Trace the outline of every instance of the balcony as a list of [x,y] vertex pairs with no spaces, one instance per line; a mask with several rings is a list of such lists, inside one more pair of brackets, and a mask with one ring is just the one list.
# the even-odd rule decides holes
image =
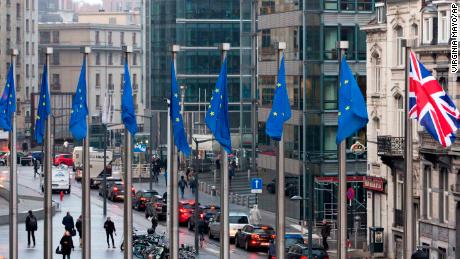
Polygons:
[[379,156],[396,157],[402,157],[404,153],[404,146],[405,144],[404,137],[395,137],[387,135],[385,136],[378,136],[377,139],[377,153]]
[[395,215],[393,216],[395,216],[394,223],[394,227],[403,227],[404,225],[404,214],[403,210],[401,210],[395,209],[394,211]]

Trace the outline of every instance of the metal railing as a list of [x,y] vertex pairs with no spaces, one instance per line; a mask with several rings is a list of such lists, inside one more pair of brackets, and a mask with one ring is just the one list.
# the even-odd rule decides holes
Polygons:
[[395,137],[387,135],[388,136],[378,136],[377,139],[377,154],[380,156],[403,156],[405,141],[404,142],[404,137]]

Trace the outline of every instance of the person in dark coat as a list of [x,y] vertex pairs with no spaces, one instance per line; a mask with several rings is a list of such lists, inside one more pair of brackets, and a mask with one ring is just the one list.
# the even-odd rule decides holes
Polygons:
[[109,237],[111,237],[112,243],[112,247],[115,248],[113,234],[117,232],[116,231],[114,223],[109,216],[107,219],[105,223],[104,224],[104,228],[106,232],[106,233],[108,248],[110,248]]
[[31,241],[31,236],[32,238],[33,242],[33,246],[34,248],[36,243],[35,241],[35,237],[34,232],[37,231],[38,226],[37,225],[37,220],[35,216],[33,214],[31,210],[29,210],[28,213],[25,224],[26,226],[26,230],[28,234],[28,247],[30,247]]
[[330,234],[331,230],[331,226],[329,224],[326,219],[323,219],[323,225],[321,231],[321,233],[323,241],[323,246],[325,250],[328,250],[329,247],[327,242],[327,238]]
[[74,248],[72,237],[70,232],[69,231],[65,231],[64,235],[61,239],[60,241],[62,256],[63,254],[63,259],[67,259],[66,258],[70,259],[70,256],[71,252]]
[[152,230],[154,234],[156,230],[156,228],[158,225],[158,218],[156,212],[155,210],[155,212],[151,219],[152,226]]
[[70,213],[71,212],[67,212],[65,217],[63,218],[62,223],[64,226],[66,231],[67,231],[71,232],[74,228],[75,227],[74,220]]
[[77,230],[79,237],[80,248],[81,246],[82,248],[82,233],[81,235],[82,231],[82,215],[80,215],[76,222],[75,226]]
[[184,178],[184,176],[181,176],[181,178],[178,184],[181,194],[181,198],[184,199],[185,188],[187,187],[187,183]]

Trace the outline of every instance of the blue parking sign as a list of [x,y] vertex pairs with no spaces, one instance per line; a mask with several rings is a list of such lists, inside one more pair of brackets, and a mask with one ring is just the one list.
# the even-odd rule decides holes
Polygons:
[[251,181],[251,193],[262,193],[262,184],[263,186],[262,178],[252,178]]

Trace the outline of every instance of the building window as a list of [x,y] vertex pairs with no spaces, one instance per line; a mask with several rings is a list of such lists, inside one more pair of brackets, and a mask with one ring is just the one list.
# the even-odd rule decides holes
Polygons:
[[271,46],[271,38],[270,31],[269,29],[265,29],[263,30],[262,31],[262,46],[263,48],[267,48]]
[[110,32],[112,31],[108,32],[108,43],[109,45],[113,45],[112,32]]
[[40,43],[47,44],[51,43],[51,36],[50,32],[40,32]]
[[31,68],[32,76],[34,79],[35,77],[35,66],[36,65],[32,64],[32,70]]
[[419,43],[418,38],[418,25],[416,24],[412,24],[411,29],[411,36],[414,40],[417,47]]
[[404,127],[405,123],[404,110],[404,97],[398,94],[395,98],[396,108],[396,117],[395,115],[396,121],[396,136],[401,137],[405,136],[404,135]]
[[336,60],[337,58],[337,50],[336,46],[338,38],[338,32],[337,27],[324,27],[324,58],[327,60]]
[[262,105],[271,105],[273,100],[274,93],[274,89],[272,88],[262,88]]
[[20,27],[16,27],[16,44],[20,44],[21,40],[21,36],[20,38],[21,34]]
[[338,9],[338,5],[337,0],[324,0],[324,9],[327,10],[336,10]]
[[137,79],[137,74],[133,73],[132,78],[132,83],[133,89],[137,89],[138,88]]
[[58,51],[54,51],[53,55],[52,56],[52,64],[55,65],[59,65],[60,63],[60,53]]
[[404,50],[402,46],[403,35],[403,31],[402,27],[398,26],[397,27],[394,32],[396,36],[396,66],[403,66],[404,64],[405,57],[404,56]]
[[439,219],[441,223],[448,223],[449,216],[448,195],[449,190],[448,187],[448,172],[447,168],[442,168],[439,175],[440,176],[439,181],[440,192],[439,195],[440,200],[439,201],[439,209],[440,215]]
[[120,32],[120,42],[122,46],[123,44],[124,46],[125,42],[124,32]]
[[30,45],[29,47],[29,43],[30,42],[26,41],[26,55],[29,55],[30,54],[29,49]]
[[60,35],[59,31],[53,31],[52,33],[53,39],[53,43],[59,43],[60,41]]
[[377,53],[374,53],[372,56],[372,63],[374,76],[373,76],[375,88],[375,93],[380,93],[381,89],[381,60]]
[[108,63],[109,65],[113,65],[113,57],[112,52],[109,52],[108,55]]
[[325,153],[329,153],[336,152],[337,150],[336,138],[337,132],[337,127],[335,126],[325,126],[324,129],[324,151]]
[[137,56],[137,53],[133,53],[132,58],[132,65],[138,65],[137,58],[138,60]]
[[402,210],[403,208],[403,201],[404,197],[403,193],[404,189],[404,180],[402,175],[400,174],[402,173],[397,172],[396,175],[396,196],[395,209],[398,210]]
[[60,75],[58,74],[53,74],[52,77],[52,90],[59,90],[60,88]]
[[30,99],[29,93],[30,89],[29,91],[29,86],[27,86],[25,87],[26,93],[25,99],[28,100]]
[[340,0],[340,6],[341,10],[347,11],[351,11],[355,10],[355,1],[353,0]]
[[96,108],[100,108],[100,95],[96,95]]
[[423,44],[432,44],[433,36],[433,18],[424,18],[423,23]]
[[10,14],[7,14],[6,17],[6,29],[7,31],[11,31],[11,18]]
[[29,26],[29,19],[26,19],[26,31],[28,34],[30,29]]
[[377,2],[379,3],[375,3],[375,9],[376,13],[377,21],[379,24],[387,22],[386,21],[386,14],[385,3],[383,2]]
[[96,73],[95,78],[96,78],[95,82],[96,80],[96,87],[100,87],[101,85],[101,78],[99,73]]
[[35,44],[33,41],[32,44],[31,51],[32,55],[35,55]]
[[31,26],[32,28],[32,33],[35,33],[35,21],[33,18]]
[[108,74],[108,89],[110,90],[114,90],[113,81],[113,74],[109,73],[111,74]]
[[137,35],[134,31],[132,34],[132,42],[133,46],[136,46],[137,44]]
[[[26,10],[29,10],[30,6],[29,4],[29,0],[26,0]],[[32,1],[33,1],[34,0],[32,0]]]
[[324,77],[324,109],[327,110],[337,110],[337,82],[337,77],[333,76],[326,76],[328,77]]
[[100,57],[100,53],[98,51],[96,54],[96,65],[100,65],[101,63]]
[[449,39],[449,26],[448,22],[449,20],[447,11],[440,11],[438,17],[439,17],[438,20],[439,25],[438,26],[439,30],[439,34],[438,43],[447,43]]
[[262,1],[262,6],[260,11],[261,13],[261,15],[265,15],[275,13],[275,1],[271,0],[269,1]]
[[95,38],[96,44],[100,44],[100,33],[101,32],[97,31],[95,33]]
[[26,78],[29,78],[29,71],[30,67],[29,64],[26,64]]
[[431,219],[432,215],[432,201],[431,203],[432,195],[432,186],[431,171],[431,167],[429,166],[425,166],[424,170],[423,183],[423,187],[424,191],[423,194],[425,202],[423,203],[425,204],[424,209],[424,215],[427,219]]
[[358,57],[359,60],[366,60],[366,53],[367,49],[366,42],[366,36],[367,36],[365,31],[362,31],[358,29],[358,41],[357,45]]
[[16,6],[16,18],[19,19],[20,19],[21,15],[21,8],[19,3],[17,3]]
[[436,258],[441,259],[445,259],[449,258],[447,256],[447,249],[442,247],[438,247],[439,252],[439,256]]

